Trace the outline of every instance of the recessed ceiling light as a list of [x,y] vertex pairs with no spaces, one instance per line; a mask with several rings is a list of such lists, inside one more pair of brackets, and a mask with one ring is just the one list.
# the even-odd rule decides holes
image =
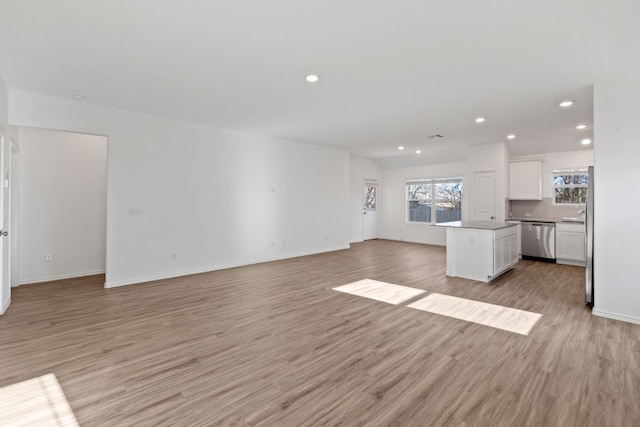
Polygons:
[[398,146],[397,149],[400,150],[404,150],[404,146]]
[[516,135],[514,134],[509,134],[508,136],[507,134],[507,139],[512,140],[516,138]]
[[580,124],[576,126],[576,129],[581,130],[588,128],[586,127],[588,126],[584,124]]
[[77,100],[81,101],[84,100],[85,97],[83,95],[79,94],[74,94],[73,97]]
[[573,101],[567,100],[562,102],[559,105],[560,107],[565,108],[571,107],[573,105]]
[[582,145],[588,145],[592,143],[591,139],[583,139],[581,142]]
[[319,80],[319,76],[316,74],[310,74],[306,76],[306,81],[310,83],[314,83],[318,81]]
[[485,122],[485,118],[483,117],[477,117],[475,120],[476,123],[481,123]]
[[416,150],[416,154],[421,154],[421,150]]

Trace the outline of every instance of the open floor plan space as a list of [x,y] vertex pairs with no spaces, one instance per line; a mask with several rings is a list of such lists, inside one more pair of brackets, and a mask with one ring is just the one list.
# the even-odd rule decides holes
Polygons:
[[[489,283],[445,276],[445,247],[377,240],[352,245],[350,249],[105,290],[103,275],[14,288],[11,306],[0,319],[0,408],[12,401],[27,402],[30,384],[55,391],[64,419],[82,426],[231,425],[244,426],[373,425],[497,425],[610,426],[637,425],[640,419],[640,326],[595,316],[584,304],[584,268],[525,260]],[[526,335],[408,307],[435,293],[542,315]],[[391,304],[333,289],[366,279],[423,290],[400,304]],[[57,412],[38,404],[40,411]]]

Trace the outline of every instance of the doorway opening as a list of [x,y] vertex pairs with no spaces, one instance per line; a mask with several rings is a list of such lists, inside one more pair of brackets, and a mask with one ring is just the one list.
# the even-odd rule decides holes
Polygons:
[[17,132],[20,157],[20,169],[18,197],[19,208],[18,229],[19,236],[17,284],[29,284],[105,273],[106,263],[107,148],[107,137],[102,136],[26,127],[19,127]]

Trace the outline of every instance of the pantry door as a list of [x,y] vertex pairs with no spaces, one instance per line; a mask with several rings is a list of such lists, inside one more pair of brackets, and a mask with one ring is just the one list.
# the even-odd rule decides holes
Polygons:
[[496,200],[495,177],[495,171],[474,172],[474,188],[475,192],[474,205],[474,220],[479,221],[496,221]]

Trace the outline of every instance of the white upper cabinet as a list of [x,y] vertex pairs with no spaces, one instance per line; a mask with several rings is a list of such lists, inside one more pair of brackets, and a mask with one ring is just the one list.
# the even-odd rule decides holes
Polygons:
[[509,199],[514,200],[542,200],[542,162],[539,160],[528,161],[514,162],[509,163]]

